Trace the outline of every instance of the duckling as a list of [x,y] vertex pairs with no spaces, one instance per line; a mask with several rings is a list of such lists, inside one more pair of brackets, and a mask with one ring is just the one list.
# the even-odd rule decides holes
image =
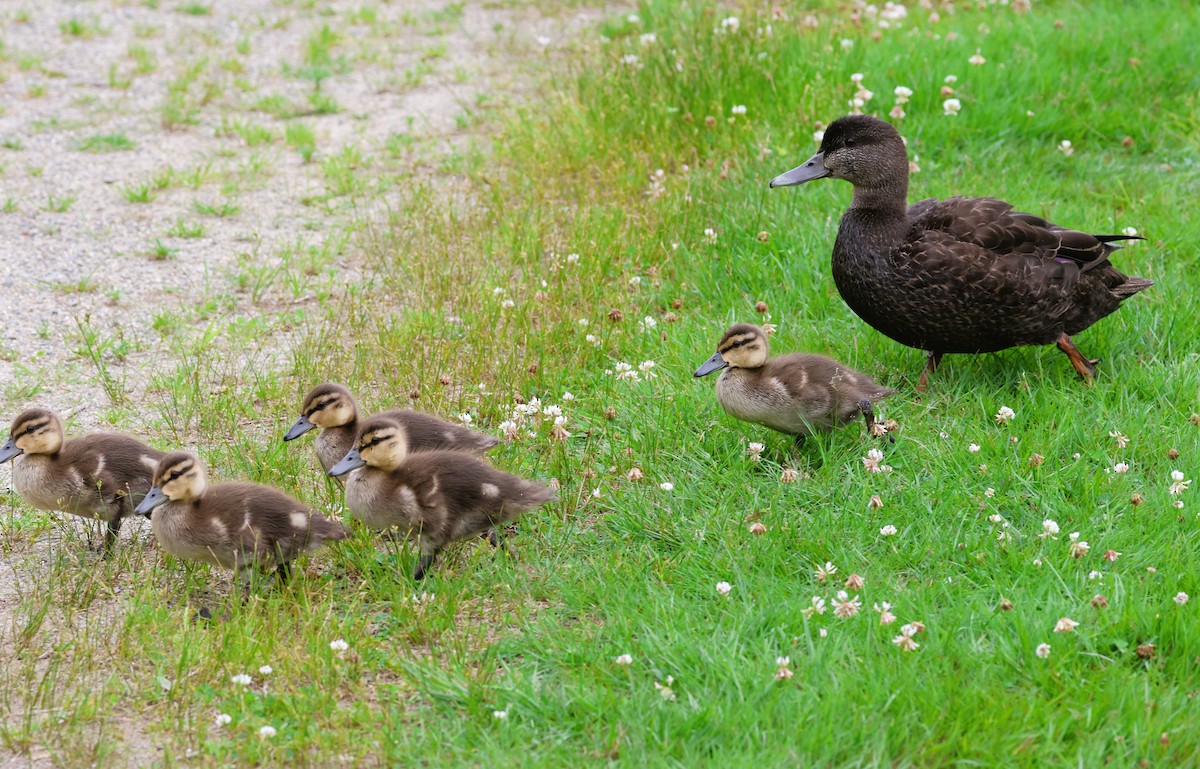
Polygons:
[[0,449],[0,464],[13,460],[13,482],[17,492],[25,502],[37,509],[62,512],[105,521],[107,528],[101,550],[107,555],[111,552],[124,518],[132,514],[135,506],[149,491],[154,470],[164,453],[126,435],[111,433],[96,433],[66,440],[61,422],[55,412],[42,408],[31,408],[18,415],[11,425],[9,440]]
[[369,527],[385,530],[397,526],[400,533],[415,541],[421,554],[413,579],[421,581],[442,549],[452,542],[489,534],[493,545],[500,547],[502,528],[524,512],[557,498],[553,489],[495,469],[472,455],[451,451],[410,452],[411,440],[402,421],[384,413],[363,421],[353,448],[329,472],[337,477],[363,466],[362,470],[350,476],[346,486],[346,504],[351,513]]
[[291,561],[307,550],[313,550],[328,542],[344,539],[348,535],[345,528],[289,496],[271,487],[246,482],[227,482],[208,487],[205,468],[196,456],[187,452],[176,452],[164,456],[154,472],[153,486],[134,512],[150,517],[152,530],[163,551],[177,557],[234,569],[236,577],[256,566],[264,570],[274,567],[280,583],[289,577]]
[[819,152],[800,166],[771,180],[770,187],[792,186],[827,177],[845,179],[854,185],[853,203],[842,217],[832,256],[833,281],[851,310],[875,329],[906,346],[928,351],[928,358],[917,388],[922,392],[944,353],[985,353],[1020,345],[1056,344],[1067,355],[1081,379],[1090,384],[1098,361],[1085,358],[1070,337],[1117,310],[1124,300],[1153,285],[1153,280],[1124,275],[1109,262],[1122,240],[1142,239],[1132,235],[1093,235],[1061,227],[1034,215],[1017,212],[1008,203],[992,198],[925,199],[907,206],[909,167],[904,144],[894,126],[868,115],[849,115],[834,121],[825,131]]
[[865,375],[836,361],[819,355],[793,353],[769,359],[769,346],[766,333],[758,325],[738,324],[728,329],[722,337],[713,356],[694,372],[697,379],[724,368],[716,384],[717,399],[724,410],[732,416],[801,438],[815,431],[825,431],[846,424],[862,413],[872,435],[882,435],[885,431],[875,420],[872,403],[896,391],[877,384]]
[[[352,447],[359,427],[357,406],[350,391],[340,384],[326,383],[314,387],[304,400],[300,417],[284,436],[284,441],[292,441],[316,427],[323,428],[316,440],[316,450],[321,464],[327,472],[344,457]],[[425,451],[442,449],[466,452],[475,455],[482,455],[499,444],[501,440],[426,414],[410,410],[395,410],[386,412],[389,417],[399,420],[404,427],[411,451]]]

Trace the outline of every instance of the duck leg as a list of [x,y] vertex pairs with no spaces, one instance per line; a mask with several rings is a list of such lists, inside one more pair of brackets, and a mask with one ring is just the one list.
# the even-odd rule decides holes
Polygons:
[[1086,384],[1091,385],[1095,369],[1100,359],[1089,359],[1084,356],[1068,335],[1064,331],[1057,340],[1057,346],[1067,355],[1075,369]]
[[117,515],[108,522],[105,532],[103,543],[100,550],[104,558],[110,557],[114,551],[115,546],[123,520],[123,516]]
[[943,354],[939,352],[930,350],[928,353],[925,367],[920,377],[916,388],[917,392],[924,392],[927,390],[929,377],[936,369],[939,364]]
[[423,579],[435,561],[439,550],[435,548],[427,552],[422,552],[413,577],[415,582]]
[[291,575],[291,563],[286,561],[279,564],[276,569],[276,580],[277,584],[282,585],[288,581]]

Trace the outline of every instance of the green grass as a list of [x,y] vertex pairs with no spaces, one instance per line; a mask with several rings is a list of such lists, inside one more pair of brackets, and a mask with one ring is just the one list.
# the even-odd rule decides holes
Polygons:
[[[164,447],[197,446],[215,478],[268,482],[320,508],[340,507],[342,493],[318,473],[306,440],[281,443],[305,390],[325,379],[349,383],[367,411],[408,405],[447,417],[466,412],[491,433],[533,397],[562,408],[569,437],[556,439],[545,416],[489,458],[501,469],[561,483],[561,500],[521,520],[515,559],[495,556],[483,542],[454,547],[425,584],[411,584],[412,552],[380,544],[367,533],[305,560],[293,584],[240,603],[225,573],[173,561],[139,540],[108,562],[89,560],[75,531],[16,503],[0,542],[26,577],[6,637],[15,652],[0,668],[0,745],[22,755],[45,748],[63,764],[124,765],[116,717],[133,715],[170,765],[695,766],[1196,766],[1200,761],[1195,719],[1200,491],[1169,492],[1173,469],[1195,478],[1200,450],[1200,327],[1195,269],[1200,10],[1181,3],[1162,14],[1111,1],[1037,4],[1025,15],[1001,5],[958,7],[935,23],[915,3],[901,26],[785,3],[778,12],[661,2],[604,20],[575,59],[546,59],[535,103],[486,116],[485,132],[429,164],[454,176],[412,175],[386,191],[387,217],[363,219],[323,251],[247,252],[228,281],[264,311],[235,317],[228,295],[153,322],[173,360],[146,373],[146,393],[125,426]],[[1088,388],[1053,347],[946,358],[925,395],[913,391],[924,357],[870,330],[836,295],[828,259],[850,188],[832,180],[772,192],[766,182],[814,152],[813,131],[844,112],[861,71],[873,114],[887,115],[896,85],[915,91],[899,127],[919,165],[910,196],[994,195],[1065,225],[1103,232],[1134,226],[1148,238],[1117,255],[1117,266],[1157,283],[1076,340],[1102,367]],[[857,424],[803,444],[722,414],[709,381],[691,377],[731,322],[770,322],[775,350],[828,353],[898,389],[880,410],[902,426],[893,445],[871,440]],[[371,201],[387,149],[347,144],[321,153],[326,206]],[[114,401],[126,390],[114,362],[127,352],[123,335],[82,326],[76,345]],[[305,62],[318,94],[338,38],[335,29],[312,36]],[[831,604],[851,573],[862,576],[857,617],[836,618]],[[912,653],[892,643],[904,623],[925,623]],[[963,107],[956,117],[942,115],[947,74]],[[891,472],[868,473],[861,458],[880,447]],[[316,140],[289,125],[284,138],[298,151]],[[886,601],[899,621],[885,626],[872,606]],[[792,678],[776,680],[778,657],[788,657]],[[1060,617],[1080,622],[1072,633],[1053,632]],[[211,608],[215,622],[194,621],[195,606]],[[1057,539],[1041,537],[1045,519],[1058,522]],[[815,595],[829,602],[825,614],[807,612]],[[1091,551],[1073,558],[1072,531]],[[766,444],[760,462],[747,455],[750,442]],[[629,363],[639,380],[614,375]]]
[[123,132],[117,132],[110,134],[97,134],[86,137],[80,140],[76,146],[79,151],[95,153],[104,153],[136,150],[137,144]]

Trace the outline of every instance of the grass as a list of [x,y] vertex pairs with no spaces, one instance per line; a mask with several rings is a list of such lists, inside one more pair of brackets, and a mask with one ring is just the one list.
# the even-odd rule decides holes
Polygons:
[[[171,360],[145,373],[148,387],[127,425],[162,447],[197,446],[215,477],[268,482],[320,508],[341,506],[341,492],[319,474],[308,449],[279,441],[310,385],[329,379],[350,383],[369,412],[404,405],[451,417],[464,412],[491,433],[534,397],[563,409],[570,438],[557,440],[545,415],[490,457],[499,468],[561,483],[561,500],[521,520],[512,560],[474,542],[454,548],[425,584],[411,584],[412,552],[381,545],[367,533],[305,560],[294,583],[241,604],[224,573],[167,559],[139,538],[107,562],[87,559],[77,530],[14,503],[0,543],[27,576],[6,635],[16,652],[0,669],[0,742],[13,753],[47,750],[63,764],[123,765],[115,717],[134,713],[168,765],[481,765],[796,766],[1188,766],[1200,763],[1195,718],[1199,528],[1194,488],[1171,494],[1172,470],[1194,477],[1200,452],[1200,333],[1195,282],[1196,93],[1198,10],[1182,4],[1166,15],[1106,2],[957,8],[934,23],[915,3],[901,26],[784,4],[779,17],[709,4],[650,3],[606,20],[569,61],[547,57],[539,101],[486,115],[487,152],[465,140],[436,161],[454,177],[406,176],[404,185],[375,186],[387,147],[322,147],[323,206],[360,206],[384,192],[388,215],[365,214],[326,251],[247,252],[229,281],[265,310],[238,316],[221,283],[206,303],[153,321]],[[910,197],[991,194],[1060,223],[1101,232],[1133,226],[1149,238],[1117,255],[1118,266],[1157,284],[1076,339],[1086,354],[1103,359],[1096,385],[1085,388],[1053,347],[947,357],[924,396],[913,391],[923,358],[865,326],[836,295],[827,261],[850,188],[833,180],[772,192],[765,182],[811,155],[813,130],[845,111],[860,71],[875,114],[887,114],[896,85],[915,91],[900,127],[919,166]],[[729,323],[774,322],[774,350],[828,353],[898,389],[881,410],[902,425],[894,445],[870,440],[856,424],[803,444],[721,414],[708,381],[691,378]],[[115,400],[124,392],[124,337],[81,325],[77,347]],[[833,603],[851,573],[862,576],[857,616],[836,618]],[[306,65],[330,67],[337,29],[311,37]],[[913,653],[893,644],[902,624],[924,622]],[[861,458],[880,447],[892,472],[868,473]],[[314,150],[315,135],[287,126],[287,146]],[[942,115],[947,74],[963,109]],[[899,621],[883,626],[873,606],[886,601]],[[1081,623],[1070,633],[1053,632],[1061,616]],[[210,607],[217,621],[196,622],[195,605]],[[747,455],[751,441],[766,444],[760,462]],[[1074,558],[1071,532],[1091,549]],[[781,656],[794,676],[776,680]],[[624,362],[639,379],[614,376]]]

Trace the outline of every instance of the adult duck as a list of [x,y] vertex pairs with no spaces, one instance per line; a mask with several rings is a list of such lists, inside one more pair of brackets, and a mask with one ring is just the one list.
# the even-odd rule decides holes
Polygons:
[[825,131],[819,151],[802,165],[773,179],[770,187],[791,186],[826,177],[845,179],[855,186],[851,207],[842,217],[832,256],[832,272],[839,292],[851,309],[872,327],[904,345],[929,352],[917,389],[922,392],[943,354],[950,353],[984,353],[1021,345],[1057,344],[1086,382],[1090,383],[1098,361],[1086,358],[1070,338],[1116,310],[1122,301],[1153,284],[1151,279],[1125,276],[1108,262],[1116,241],[1141,238],[1124,235],[1093,235],[1060,227],[1034,215],[1014,211],[1008,203],[992,198],[926,199],[907,206],[908,162],[905,147],[895,127],[869,115],[849,115],[834,121]]

